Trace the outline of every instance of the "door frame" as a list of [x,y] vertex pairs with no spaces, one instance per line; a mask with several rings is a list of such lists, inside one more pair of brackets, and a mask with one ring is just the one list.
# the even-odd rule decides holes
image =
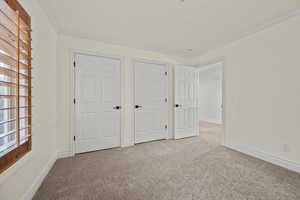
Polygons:
[[77,92],[77,86],[76,88],[77,82],[76,77],[78,68],[77,66],[73,66],[76,60],[76,55],[80,54],[83,55],[91,56],[102,57],[110,59],[115,59],[120,61],[120,100],[121,104],[120,115],[120,147],[124,147],[124,122],[125,114],[124,110],[125,106],[124,99],[125,99],[123,90],[124,92],[125,84],[124,85],[125,78],[125,74],[124,67],[125,59],[123,56],[106,54],[98,52],[88,51],[75,49],[71,49],[70,53],[70,57],[71,77],[71,86],[72,88],[70,89],[72,98],[70,117],[71,117],[70,130],[70,141],[71,149],[70,156],[75,156],[76,148],[74,137],[79,134],[77,134],[78,129],[78,125],[76,123],[76,119],[78,111],[77,110],[77,105],[78,104],[74,103],[74,99],[78,99]]
[[[174,130],[173,139],[176,140],[181,139],[185,139],[183,138],[176,138],[176,109],[175,104],[177,104],[176,99],[176,67],[180,68],[183,67],[188,67],[192,68],[196,70],[200,69],[199,68],[194,66],[195,65],[189,65],[179,64],[174,66],[174,79],[173,83],[174,93],[174,103],[172,108],[174,111]],[[197,135],[191,136],[188,137],[195,137],[199,136],[199,129],[196,134]]]
[[[222,130],[221,145],[226,146],[226,105],[225,92],[226,94],[225,85],[225,80],[226,76],[225,73],[226,65],[226,61],[224,57],[220,57],[218,58],[212,59],[206,62],[202,62],[198,64],[194,65],[195,66],[199,69],[206,69],[206,68],[207,65],[211,65],[221,63],[222,77],[222,127],[223,125]],[[207,68],[211,68],[209,67],[207,67]]]
[[173,134],[172,132],[173,130],[173,122],[172,124],[173,116],[172,108],[173,102],[173,98],[172,94],[173,86],[170,81],[172,81],[172,68],[170,64],[166,62],[163,62],[155,60],[139,58],[133,58],[132,61],[132,114],[133,118],[132,123],[133,130],[132,141],[133,145],[137,144],[136,143],[135,138],[136,134],[135,127],[135,107],[134,109],[135,101],[135,64],[136,62],[140,62],[150,64],[154,64],[163,65],[166,67],[167,77],[165,80],[166,87],[167,107],[167,130],[164,139],[171,139]]

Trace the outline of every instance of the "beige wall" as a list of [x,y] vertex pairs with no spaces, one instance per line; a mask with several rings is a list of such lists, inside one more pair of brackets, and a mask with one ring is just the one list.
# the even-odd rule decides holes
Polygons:
[[33,127],[32,131],[33,137],[33,142],[32,151],[19,161],[12,167],[0,175],[0,200],[21,200],[33,185],[38,177],[49,162],[56,155],[55,146],[56,118],[56,44],[57,36],[55,32],[51,27],[46,17],[37,4],[36,0],[21,0],[22,5],[30,14],[32,18],[32,36],[33,60],[32,64],[33,68],[33,79],[32,83],[33,87]]
[[226,144],[243,147],[282,159],[291,161],[300,164],[300,122],[300,86],[299,82],[300,70],[300,15],[256,34],[248,38],[239,41],[220,49],[212,51],[205,55],[194,60],[190,64],[206,63],[220,59],[225,61],[225,66],[224,70],[225,78],[225,97],[224,101],[225,117]]
[[[73,93],[74,89],[73,82],[73,75],[74,71],[72,66],[73,58],[72,51],[77,51],[95,54],[121,56],[123,59],[123,63],[121,67],[122,81],[122,96],[123,100],[122,119],[122,131],[124,129],[123,146],[128,146],[133,144],[133,118],[132,113],[133,109],[132,102],[133,93],[132,86],[133,77],[132,64],[132,59],[140,58],[142,59],[158,61],[170,64],[170,68],[175,61],[158,53],[131,48],[123,47],[115,45],[106,44],[90,40],[60,35],[58,40],[57,53],[58,64],[57,73],[57,89],[58,93],[57,98],[58,126],[57,139],[57,149],[59,152],[59,157],[68,156],[72,154],[73,145],[72,138],[72,134],[74,133],[73,126],[73,120],[72,116],[73,112]],[[172,119],[172,112],[169,117],[170,122]]]

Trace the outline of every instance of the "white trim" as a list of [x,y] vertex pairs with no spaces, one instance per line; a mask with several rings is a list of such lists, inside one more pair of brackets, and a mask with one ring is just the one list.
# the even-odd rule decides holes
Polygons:
[[41,172],[33,182],[33,183],[30,187],[25,193],[22,197],[21,199],[24,200],[31,200],[34,196],[37,191],[45,178],[48,174],[57,159],[57,153],[54,153],[51,157],[47,164],[45,166],[42,170]]
[[267,153],[253,149],[245,145],[233,144],[226,144],[225,146],[229,148],[240,152],[251,156],[265,161],[284,168],[300,173],[300,163],[299,163],[284,159],[281,158]]
[[125,129],[125,113],[124,115],[125,109],[125,97],[123,92],[125,88],[125,84],[123,84],[125,80],[125,59],[123,56],[107,54],[102,53],[77,49],[71,49],[70,56],[71,54],[71,72],[72,76],[71,81],[71,86],[72,96],[71,94],[72,99],[70,116],[71,121],[70,125],[71,147],[71,153],[67,152],[66,153],[62,152],[62,157],[66,157],[75,156],[76,151],[75,150],[75,145],[74,136],[76,136],[77,135],[76,130],[78,130],[78,127],[76,127],[76,116],[77,108],[76,104],[73,103],[73,98],[78,99],[76,91],[76,75],[78,67],[74,67],[73,64],[76,60],[76,56],[77,54],[94,56],[107,58],[111,59],[115,59],[120,61],[120,80],[121,78],[120,85],[121,108],[123,108],[119,111],[121,112],[120,117],[120,147],[122,147],[126,146],[124,139]]
[[167,65],[167,70],[168,74],[167,81],[168,105],[168,135],[167,139],[174,139],[174,122],[175,124],[174,117],[174,65],[170,64]]
[[150,48],[143,45],[131,45],[126,43],[111,41],[113,40],[102,40],[96,39],[92,37],[87,37],[76,33],[72,33],[64,31],[60,31],[59,33],[64,36],[81,39],[84,40],[95,41],[93,42],[101,43],[105,45],[110,45],[118,47],[126,48],[148,52],[154,53],[158,55],[162,55],[168,58],[168,60],[177,61],[185,58],[186,57],[179,56],[173,55],[175,54],[170,54],[156,48]]
[[210,118],[206,118],[204,119],[200,119],[199,121],[210,123],[220,125],[224,124],[222,123],[220,123],[220,121],[216,119]]
[[168,66],[168,63],[166,62],[161,61],[157,60],[148,59],[142,58],[132,58],[132,63],[134,64],[136,62],[141,62],[147,64],[152,64],[163,65]]
[[74,156],[72,155],[74,154],[70,151],[63,151],[61,152],[57,152],[57,159],[65,158],[70,157]]
[[184,63],[191,63],[189,64],[197,63],[197,59],[198,59],[208,54],[213,51],[230,47],[241,41],[246,40],[250,38],[254,37],[258,34],[272,28],[277,25],[279,25],[283,23],[296,17],[300,16],[300,9],[296,9],[287,13],[287,14],[276,17],[275,17],[267,22],[257,27],[256,30],[247,32],[241,36],[231,40],[224,42],[223,43],[212,48],[208,49],[202,53],[197,56],[191,58],[190,60],[192,60],[191,62],[187,61]]
[[[72,55],[77,54],[75,53],[80,54],[93,56],[102,57],[113,59],[116,59],[121,61],[125,58],[124,57],[116,54],[108,54],[100,52],[91,51],[79,49],[71,49]],[[71,63],[73,64],[73,62]],[[71,66],[73,67],[73,65]]]
[[[221,63],[222,77],[222,119],[221,119],[223,127],[222,135],[221,140],[221,145],[225,146],[226,142],[226,119],[225,115],[226,111],[226,101],[225,96],[226,90],[225,83],[226,75],[225,77],[226,62],[224,58],[222,57],[220,58],[216,58],[209,61],[205,63],[197,64],[196,67],[200,70],[202,71],[211,69],[219,66],[207,66],[216,64]],[[211,119],[210,119],[208,120],[213,120]]]
[[140,62],[148,64],[154,64],[161,65],[165,66],[167,74],[167,76],[165,82],[166,86],[167,110],[167,131],[165,137],[165,139],[171,139],[172,132],[173,128],[173,123],[172,119],[173,119],[170,104],[174,101],[170,99],[172,93],[173,87],[173,86],[170,81],[171,77],[170,70],[171,72],[171,66],[169,63],[156,60],[140,58],[134,58],[131,60],[132,72],[132,109],[133,107],[132,116],[133,122],[130,124],[132,124],[133,136],[132,141],[133,139],[133,145],[135,145],[135,134],[136,136],[135,129],[135,107],[134,109],[135,101],[135,64],[136,62]]
[[217,68],[218,68],[220,67],[216,64],[220,64],[219,63],[223,65],[223,63],[225,59],[220,60],[218,59],[214,60],[210,60],[209,62],[203,63],[200,64],[196,66],[199,70],[200,71],[204,71],[211,70]]

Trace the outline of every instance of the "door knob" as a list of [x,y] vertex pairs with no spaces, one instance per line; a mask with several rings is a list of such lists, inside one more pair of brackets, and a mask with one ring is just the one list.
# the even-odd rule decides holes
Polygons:
[[176,104],[175,105],[176,108],[181,107],[182,107],[182,105]]
[[121,109],[121,106],[115,106],[116,107],[112,108],[118,110]]
[[136,110],[137,109],[142,107],[143,106],[135,105]]

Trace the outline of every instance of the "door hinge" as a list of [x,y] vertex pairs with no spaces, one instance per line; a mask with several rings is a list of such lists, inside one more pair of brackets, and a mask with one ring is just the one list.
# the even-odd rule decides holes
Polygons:
[[76,103],[76,99],[74,97],[73,102],[75,105]]
[[168,74],[168,72],[165,72],[166,77]]
[[76,66],[76,62],[74,60],[73,65],[75,68]]
[[166,124],[165,127],[166,131],[168,128],[168,126]]
[[73,140],[74,138],[74,142],[76,140],[76,136],[74,136]]
[[169,99],[165,98],[165,102],[168,102],[168,100]]

